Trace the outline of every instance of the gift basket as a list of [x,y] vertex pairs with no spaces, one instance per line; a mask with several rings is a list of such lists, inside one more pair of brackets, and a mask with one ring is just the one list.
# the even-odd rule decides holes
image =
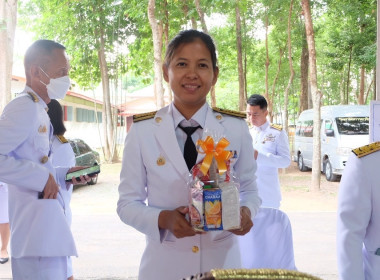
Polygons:
[[229,230],[240,228],[240,211],[239,188],[239,181],[233,173],[231,169],[231,161],[235,159],[236,155],[233,151],[225,150],[230,143],[225,137],[212,137],[207,131],[205,140],[198,140],[197,145],[198,152],[206,155],[203,160],[194,165],[190,172],[189,189],[189,212],[190,222],[193,228],[198,231]]

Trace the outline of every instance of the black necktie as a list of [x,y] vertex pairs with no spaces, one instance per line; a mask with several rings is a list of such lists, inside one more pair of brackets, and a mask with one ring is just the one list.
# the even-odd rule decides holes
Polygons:
[[186,133],[187,137],[184,147],[184,158],[186,162],[189,172],[194,165],[196,163],[197,155],[198,154],[194,143],[191,137],[191,136],[197,129],[202,127],[200,125],[196,127],[182,127],[181,125],[177,125]]

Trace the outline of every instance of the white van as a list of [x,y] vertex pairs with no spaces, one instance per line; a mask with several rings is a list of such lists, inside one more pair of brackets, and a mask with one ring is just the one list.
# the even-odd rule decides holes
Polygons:
[[[333,106],[322,106],[321,109],[321,168],[328,181],[336,181],[342,174],[344,168],[348,157],[352,149],[369,143],[369,114],[370,108],[366,105],[337,105]],[[296,127],[294,143],[294,160],[297,161],[299,170],[305,171],[312,167],[313,149],[313,109],[302,111],[298,119]]]

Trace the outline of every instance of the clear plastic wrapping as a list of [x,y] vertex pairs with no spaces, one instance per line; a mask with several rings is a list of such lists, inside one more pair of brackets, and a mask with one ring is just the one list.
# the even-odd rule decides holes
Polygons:
[[215,143],[214,138],[207,135],[205,140],[197,141],[198,151],[205,154],[204,159],[196,164],[190,172],[189,189],[189,211],[190,223],[194,229],[199,231],[230,230],[240,228],[240,211],[239,188],[239,182],[231,170],[231,162],[237,154],[226,149],[229,143],[227,139],[219,137],[219,141]]

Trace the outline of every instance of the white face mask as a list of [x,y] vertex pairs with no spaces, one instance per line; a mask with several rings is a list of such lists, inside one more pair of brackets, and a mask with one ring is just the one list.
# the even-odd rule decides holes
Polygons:
[[44,70],[40,67],[42,71],[50,80],[49,84],[47,84],[43,83],[40,79],[40,82],[46,86],[49,98],[54,99],[63,99],[71,85],[70,77],[66,76],[65,76],[57,78],[54,79],[49,77]]

